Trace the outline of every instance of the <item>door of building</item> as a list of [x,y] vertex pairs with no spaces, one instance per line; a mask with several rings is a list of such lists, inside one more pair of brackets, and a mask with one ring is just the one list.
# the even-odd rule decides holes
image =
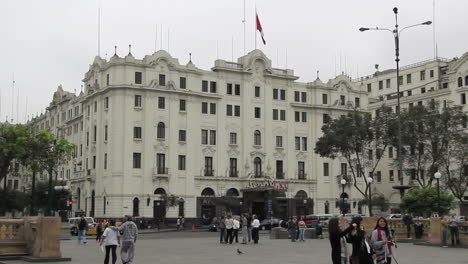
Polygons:
[[161,200],[156,200],[154,201],[153,210],[153,216],[155,219],[159,219],[161,220],[165,218],[166,214],[166,202]]

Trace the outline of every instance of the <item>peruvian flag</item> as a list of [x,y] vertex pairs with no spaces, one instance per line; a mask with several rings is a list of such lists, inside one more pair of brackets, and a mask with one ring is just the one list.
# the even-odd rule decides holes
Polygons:
[[256,14],[256,30],[258,30],[260,32],[262,40],[264,45],[266,45],[266,42],[264,38],[264,35],[260,21],[257,12]]

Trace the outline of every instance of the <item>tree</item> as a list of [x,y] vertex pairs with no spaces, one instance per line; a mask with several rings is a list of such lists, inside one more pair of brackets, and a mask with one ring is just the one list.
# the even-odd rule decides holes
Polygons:
[[[391,145],[393,137],[396,131],[396,120],[393,115],[390,108],[384,106],[378,110],[378,114],[373,119],[370,114],[357,111],[350,112],[348,115],[330,121],[322,127],[323,134],[316,143],[315,152],[321,156],[334,159],[338,157],[342,157],[346,160],[353,179],[353,186],[363,195],[365,199],[368,199],[370,186],[366,176],[366,171],[371,179],[387,147]],[[365,189],[362,189],[359,185],[360,181],[365,183]],[[370,215],[372,211],[370,207]]]
[[[433,176],[443,164],[444,159],[455,145],[459,144],[456,139],[461,137],[463,131],[460,129],[467,116],[460,107],[446,107],[441,110],[437,101],[431,101],[428,106],[419,105],[408,109],[401,114],[402,132],[402,159],[408,169],[405,170],[406,174],[411,176],[411,181],[415,180],[419,185],[423,187],[432,185],[434,178]],[[396,146],[396,136],[394,140]]]
[[[67,201],[70,200],[71,195],[70,191],[66,190],[54,190],[50,196],[49,193],[49,183],[44,181],[37,183],[37,189],[35,197],[36,199],[36,205],[40,208],[45,212],[48,210],[56,211],[59,210],[67,210],[68,206]],[[55,186],[62,186],[66,185],[66,181],[59,181],[55,180],[51,183]],[[49,204],[49,197],[53,196],[53,200],[52,204]]]
[[442,159],[442,167],[441,171],[443,176],[442,180],[461,204],[463,200],[468,189],[468,134],[463,134],[458,137],[452,138],[446,153]]
[[0,189],[0,215],[5,215],[6,212],[23,211],[26,206],[28,202],[27,200],[27,196],[25,193],[14,190],[12,190],[8,188],[2,188],[4,189]]
[[441,214],[447,214],[452,207],[452,203],[454,199],[452,195],[444,191],[440,191],[440,202],[438,202],[437,192],[437,188],[428,186],[418,189],[413,189],[406,194],[403,198],[400,207],[404,210],[414,215],[428,217],[434,212],[438,212],[440,216]]
[[6,178],[6,177],[11,171],[12,164],[14,160],[18,157],[18,153],[23,152],[27,149],[27,142],[30,135],[30,131],[29,127],[22,125],[1,125],[0,128],[0,181]]

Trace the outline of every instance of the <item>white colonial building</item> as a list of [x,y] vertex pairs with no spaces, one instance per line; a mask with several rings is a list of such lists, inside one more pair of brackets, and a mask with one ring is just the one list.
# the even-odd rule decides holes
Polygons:
[[[70,161],[59,168],[59,179],[69,180],[73,196],[73,210],[97,217],[120,217],[126,214],[151,218],[174,218],[178,216],[207,220],[225,210],[251,212],[266,218],[270,210],[278,217],[316,213],[339,213],[337,202],[342,192],[338,176],[349,172],[344,159],[325,159],[314,153],[315,142],[321,135],[321,126],[330,118],[337,117],[355,109],[363,111],[374,111],[383,104],[395,107],[395,71],[384,71],[355,81],[342,74],[324,84],[319,79],[309,83],[298,82],[293,70],[272,68],[272,62],[259,50],[255,50],[233,62],[217,60],[211,70],[198,69],[191,61],[184,65],[165,51],[161,50],[140,60],[134,58],[130,52],[125,58],[115,55],[107,61],[97,56],[83,79],[85,89],[79,96],[64,91],[59,87],[46,113],[30,122],[34,130],[48,128],[77,145]],[[433,99],[442,100],[447,103],[466,104],[465,95],[468,91],[468,53],[453,61],[435,60],[405,67],[402,71],[403,106]],[[382,194],[394,204],[398,204],[399,198],[390,187],[398,180],[385,160],[380,167],[380,176],[372,186],[374,194]],[[348,213],[367,213],[359,202],[363,197],[352,186],[346,186],[344,195],[350,206]]]

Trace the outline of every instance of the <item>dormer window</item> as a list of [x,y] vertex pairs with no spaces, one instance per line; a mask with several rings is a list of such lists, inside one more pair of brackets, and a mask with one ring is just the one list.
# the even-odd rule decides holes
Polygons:
[[135,84],[142,84],[142,72],[135,72]]

